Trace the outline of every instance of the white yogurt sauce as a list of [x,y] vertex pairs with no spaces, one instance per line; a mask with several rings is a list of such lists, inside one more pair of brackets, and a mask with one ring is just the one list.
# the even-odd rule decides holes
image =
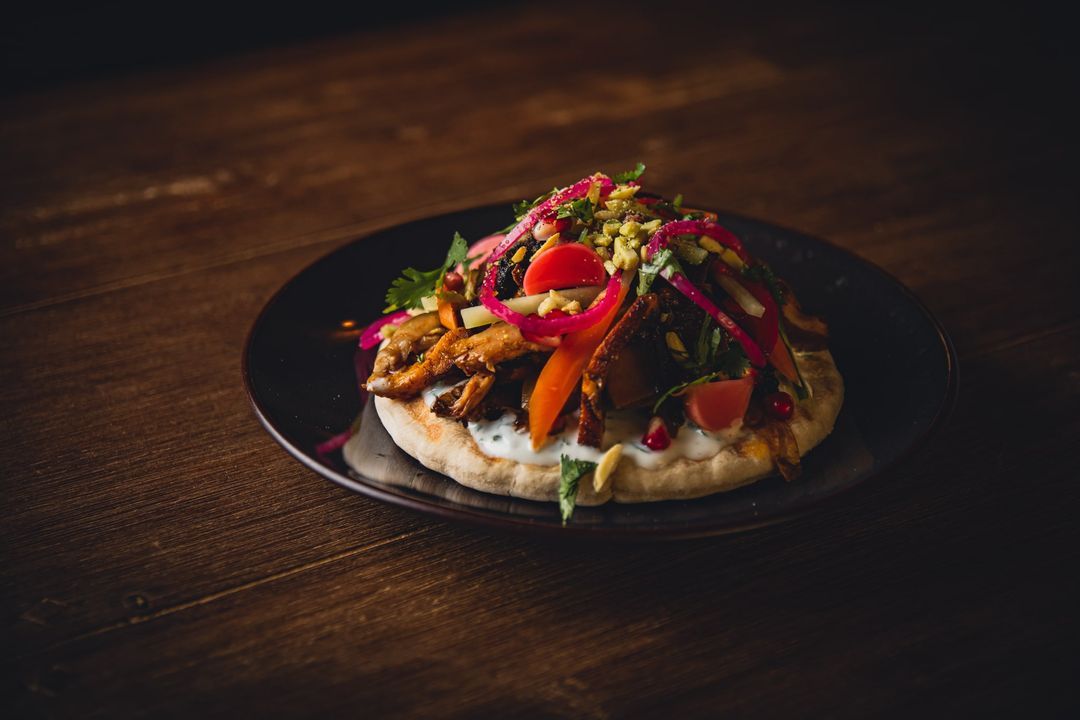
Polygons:
[[[530,464],[557,465],[564,454],[572,458],[597,462],[606,449],[617,443],[623,443],[622,456],[641,467],[651,469],[664,466],[681,457],[696,460],[711,458],[743,435],[741,423],[727,430],[715,433],[705,431],[689,422],[681,428],[669,447],[662,451],[653,451],[640,443],[648,420],[643,414],[625,411],[613,411],[607,414],[602,449],[579,445],[576,440],[577,432],[576,413],[562,433],[555,435],[541,450],[533,451],[528,433],[515,429],[515,417],[509,413],[496,420],[469,422],[467,428],[484,454]],[[453,384],[438,383],[425,389],[422,396],[430,408],[437,396],[452,388]]]

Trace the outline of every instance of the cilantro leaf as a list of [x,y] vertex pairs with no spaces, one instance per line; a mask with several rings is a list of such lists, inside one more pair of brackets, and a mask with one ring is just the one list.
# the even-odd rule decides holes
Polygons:
[[438,284],[441,285],[441,281],[445,275],[447,271],[459,264],[464,265],[463,269],[467,270],[468,266],[472,261],[467,257],[468,247],[467,241],[461,236],[459,232],[455,231],[449,251],[443,265],[442,276]]
[[421,271],[411,267],[406,268],[401,276],[393,281],[385,296],[387,306],[383,312],[388,313],[401,309],[422,308],[422,298],[435,294],[441,288],[447,271],[458,264],[467,262],[468,244],[459,232],[455,232],[449,251],[441,267],[428,271]]
[[538,205],[546,200],[559,190],[554,187],[552,190],[541,195],[531,201],[527,200],[512,203],[512,209],[514,214],[515,220],[500,232],[506,233],[514,228],[526,214]]
[[640,265],[638,272],[638,283],[637,292],[639,296],[648,293],[654,281],[664,268],[670,266],[673,272],[683,272],[681,267],[674,255],[672,248],[668,247],[662,249],[656,253],[646,262]]
[[578,487],[581,477],[595,469],[596,463],[588,461],[574,459],[564,454],[560,456],[560,485],[558,490],[560,511],[563,525],[567,523],[574,512]]
[[385,299],[387,306],[383,312],[388,313],[403,309],[409,309],[422,307],[421,299],[433,294],[436,281],[442,273],[442,268],[430,271],[420,271],[409,266],[403,272],[402,276],[395,279],[388,290]]
[[557,218],[576,218],[586,225],[590,224],[593,220],[596,207],[594,203],[586,197],[582,197],[565,204],[560,207],[557,213]]
[[617,173],[612,176],[612,180],[616,183],[626,183],[630,181],[637,180],[644,172],[646,168],[645,163],[638,161],[633,170]]

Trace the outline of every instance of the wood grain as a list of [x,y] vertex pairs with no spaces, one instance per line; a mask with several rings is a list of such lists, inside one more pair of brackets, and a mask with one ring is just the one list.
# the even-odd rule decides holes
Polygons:
[[[1062,96],[1074,68],[1046,62],[1044,42],[988,10],[978,25],[942,10],[926,16],[894,8],[882,16],[840,5],[810,9],[690,6],[678,14],[630,3],[614,27],[605,7],[580,7],[572,23],[536,4],[488,8],[0,99],[0,458],[4,697],[20,716],[330,714],[583,717],[740,715],[858,716],[971,715],[989,710],[1073,714],[1077,517],[1080,499],[1071,458],[1080,439],[1080,303],[1076,301],[1075,113]],[[531,194],[596,168],[619,169],[641,158],[659,189],[826,237],[880,264],[915,290],[951,331],[963,361],[960,404],[942,437],[910,463],[795,522],[737,537],[664,546],[596,547],[501,537],[384,507],[323,482],[286,456],[258,426],[243,394],[238,361],[244,335],[263,302],[297,269],[358,234],[437,212]],[[998,53],[1006,29],[1015,52]]]

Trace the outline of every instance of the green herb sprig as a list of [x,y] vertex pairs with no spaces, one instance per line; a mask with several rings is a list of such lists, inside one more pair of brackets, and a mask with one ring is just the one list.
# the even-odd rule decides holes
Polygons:
[[468,244],[459,232],[455,232],[451,245],[443,264],[438,268],[427,271],[421,271],[411,267],[405,269],[401,277],[395,279],[388,290],[385,299],[387,306],[383,312],[388,313],[403,309],[413,309],[422,307],[422,299],[435,294],[441,289],[446,273],[460,262],[466,270],[471,261],[467,256]]
[[596,463],[589,461],[574,459],[564,454],[560,458],[560,483],[558,492],[560,511],[563,525],[565,525],[571,517],[575,509],[577,493],[580,480],[584,475],[596,469]]
[[636,180],[644,173],[646,166],[644,163],[639,161],[632,170],[614,174],[611,179],[616,183],[621,184]]

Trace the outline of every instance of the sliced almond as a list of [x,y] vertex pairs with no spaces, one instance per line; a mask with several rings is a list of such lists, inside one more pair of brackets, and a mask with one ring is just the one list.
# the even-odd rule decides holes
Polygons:
[[596,493],[600,493],[604,491],[610,483],[611,477],[621,459],[623,446],[622,444],[615,444],[605,452],[598,463],[593,474],[593,488]]
[[557,232],[547,238],[531,257],[530,262],[535,260],[539,255],[554,246],[559,242],[561,233]]

